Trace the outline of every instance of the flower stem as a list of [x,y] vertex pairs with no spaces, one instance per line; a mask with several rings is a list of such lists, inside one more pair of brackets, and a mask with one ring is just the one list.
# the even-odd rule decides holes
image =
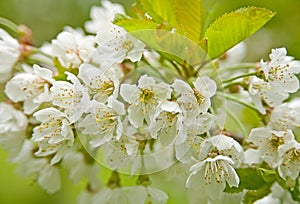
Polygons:
[[165,76],[161,75],[163,74],[156,69],[158,68],[153,67],[144,56],[143,56],[141,60],[149,66],[155,73],[159,75],[160,78],[161,76],[161,80],[162,78],[165,82],[166,80]]
[[247,136],[247,132],[245,127],[241,121],[236,115],[236,114],[233,113],[230,109],[226,107],[226,112],[230,117],[236,124],[238,126],[242,133],[245,138]]
[[224,90],[225,89],[232,86],[241,85],[241,86],[244,85],[243,83],[239,82],[231,82],[233,83],[229,83],[223,86]]
[[239,64],[232,66],[225,67],[218,70],[218,73],[221,74],[226,73],[224,72],[231,71],[240,70],[249,69],[257,67],[256,63],[243,63]]
[[9,20],[5,18],[1,17],[0,18],[0,25],[2,25],[10,29],[16,33],[18,33],[18,26],[16,24]]
[[222,83],[228,83],[233,81],[237,79],[244,78],[250,76],[258,75],[257,74],[257,72],[252,72],[248,73],[234,77],[230,79],[222,81]]
[[111,175],[107,184],[108,187],[112,189],[116,188],[121,187],[119,173],[117,171],[113,171]]
[[257,112],[257,109],[252,105],[246,102],[242,101],[235,97],[229,95],[225,93],[219,92],[217,92],[217,96],[218,95],[224,98],[238,103],[253,110]]

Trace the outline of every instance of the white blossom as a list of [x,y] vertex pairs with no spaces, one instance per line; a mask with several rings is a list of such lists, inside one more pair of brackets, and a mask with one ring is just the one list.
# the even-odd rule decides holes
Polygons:
[[0,69],[0,82],[4,82],[8,80],[12,75],[12,71],[13,67],[18,60],[21,54],[20,51],[20,46],[17,40],[11,37],[5,30],[1,29],[0,30],[0,62],[1,60]]
[[110,68],[114,64],[123,62],[123,60],[128,59],[133,62],[141,61],[140,60],[145,49],[144,50],[145,45],[141,42],[125,31],[124,29],[114,25],[109,30],[105,30],[98,33],[96,37],[96,42],[98,45],[97,50],[91,57],[92,62],[99,64],[101,68],[105,69]]
[[102,6],[101,7],[95,6],[92,7],[90,13],[91,21],[86,22],[85,24],[85,28],[88,32],[93,33],[102,32],[102,31],[106,30],[113,25],[112,22],[113,19],[115,14],[119,13],[121,14],[125,14],[124,8],[119,4],[112,3],[106,0],[101,2]]
[[280,131],[281,130],[283,131],[289,129],[295,129],[296,127],[300,127],[300,112],[299,99],[295,99],[289,103],[285,103],[274,108],[271,114],[270,120],[268,124],[268,125],[271,129]]
[[75,30],[71,30],[67,31],[64,31],[58,34],[57,38],[51,41],[52,48],[51,53],[54,56],[58,58],[63,67],[68,68],[79,68],[80,65],[84,63],[95,50],[95,40],[93,36],[85,36],[81,33]]
[[195,117],[201,113],[206,113],[211,105],[211,101],[210,98],[215,95],[217,87],[215,82],[213,80],[206,76],[202,77],[198,77],[194,83],[193,81],[194,88],[190,87],[187,83],[181,80],[176,79],[173,84],[172,86],[177,94],[179,95],[177,99],[177,102],[183,110],[184,112],[183,113],[185,117],[184,120],[185,124],[189,125],[194,119]]
[[84,154],[73,150],[72,151],[68,151],[64,156],[62,162],[63,160],[63,166],[68,170],[69,174],[69,178],[75,183],[79,183],[82,179],[83,177],[87,178],[88,184],[89,184],[89,188],[94,191],[99,190],[101,184],[100,183],[98,176],[99,170],[99,166],[95,163],[89,163],[87,162]]
[[54,164],[60,161],[69,147],[73,145],[74,139],[73,131],[67,116],[65,114],[54,108],[47,108],[39,111],[34,114],[34,117],[42,123],[38,126],[36,126],[33,130],[32,140],[39,144],[39,150],[34,154],[37,156],[41,156],[41,157],[50,155],[55,154],[55,155],[51,160],[51,164]]
[[53,73],[49,69],[41,67],[35,64],[31,73],[22,73],[18,74],[9,81],[7,83],[5,87],[5,92],[8,97],[14,102],[19,102],[24,101],[24,113],[29,114],[33,113],[40,105],[42,102],[46,102],[51,100],[49,92],[49,88],[54,81],[52,78]]
[[266,80],[272,84],[276,83],[277,84],[281,85],[284,90],[290,93],[296,92],[299,88],[299,79],[294,75],[300,73],[300,61],[294,61],[292,57],[286,56],[287,52],[285,48],[278,48],[276,49],[272,49],[272,53],[270,55],[270,59],[272,59],[268,62],[263,62],[265,61],[261,60],[261,68],[264,74],[265,80]]
[[111,95],[114,99],[118,97],[119,89],[119,79],[122,75],[120,72],[120,68],[114,66],[109,69],[104,70],[99,68],[97,68],[89,64],[85,63],[80,66],[79,71],[78,78],[82,80],[85,85],[89,88],[90,92],[94,99],[100,102],[105,103],[108,99]]
[[10,153],[10,158],[14,157],[20,150],[21,147],[25,138],[26,129],[28,124],[28,121],[24,113],[15,109],[10,105],[2,102],[1,104],[0,102],[0,143],[4,150],[9,151]]
[[230,187],[238,187],[240,179],[232,166],[235,163],[227,156],[218,155],[218,156],[211,158],[213,157],[208,157],[208,158],[193,165],[190,169],[192,172],[189,177],[187,181],[187,187],[190,187],[190,184],[193,177],[197,174],[202,177],[208,192],[214,192],[214,195],[210,194],[211,199],[216,199],[218,198],[220,193],[225,189],[226,185],[227,182]]
[[28,177],[33,177],[33,179],[36,179],[39,185],[50,194],[54,193],[60,190],[61,185],[59,169],[55,166],[51,166],[46,158],[37,158],[33,156],[33,151],[34,147],[31,141],[27,140],[26,139],[19,153],[12,161],[13,162],[18,163],[17,171],[21,176]]
[[131,175],[135,173],[138,167],[140,167],[140,159],[142,159],[138,157],[139,144],[134,138],[126,137],[122,137],[118,140],[114,138],[112,138],[109,142],[104,144],[103,146],[104,162],[110,169],[114,170],[118,169],[119,170],[124,169],[128,172],[131,172]]
[[273,107],[279,106],[284,100],[288,98],[289,94],[285,92],[285,91],[282,86],[278,85],[280,84],[275,83],[271,85],[270,83],[266,82],[262,79],[260,79],[256,77],[252,77],[250,81],[249,89],[249,93],[251,97],[254,104],[260,113],[265,114],[266,112],[263,102],[265,102],[268,106]]
[[178,130],[178,136],[176,139],[175,147],[176,157],[178,160],[184,163],[187,163],[191,161],[192,157],[196,157],[199,155],[200,151],[200,145],[203,141],[203,139],[201,135],[210,130],[214,121],[214,116],[208,113],[204,113],[206,114],[201,114],[199,115],[187,126],[183,124]]
[[242,148],[240,144],[232,138],[224,135],[220,134],[207,139],[201,144],[200,148],[200,152],[199,159],[202,160],[209,157],[219,155],[227,156],[233,161],[235,166],[238,166],[244,159],[244,153]]
[[279,147],[278,150],[279,154],[282,159],[278,168],[278,172],[281,177],[285,179],[288,177],[289,177],[294,180],[298,177],[300,170],[300,145],[298,142],[294,141],[291,142],[286,144],[285,144]]
[[177,134],[177,130],[181,128],[180,127],[182,123],[179,115],[182,111],[179,106],[176,102],[164,101],[159,104],[155,113],[151,119],[151,125],[149,126],[149,130],[152,138],[157,139],[158,137],[163,145],[167,145],[169,144],[176,139]]
[[87,88],[83,87],[82,85],[76,76],[66,71],[67,77],[68,75],[67,79],[71,81],[72,83],[64,81],[55,81],[50,89],[53,100],[52,102],[53,104],[65,109],[65,113],[67,114],[69,118],[72,123],[76,122],[86,110],[88,108],[90,99],[89,98]]
[[79,131],[80,129],[83,134],[87,134],[93,138],[90,139],[90,143],[93,147],[97,147],[102,145],[107,142],[108,142],[114,137],[119,140],[123,132],[123,125],[121,119],[121,115],[125,114],[124,104],[115,100],[110,100],[109,105],[104,104],[96,101],[91,101],[91,105],[89,110],[90,114],[87,114],[84,119],[79,122],[78,125]]
[[276,131],[268,129],[268,128],[263,127],[261,128],[256,128],[251,130],[249,137],[249,141],[253,143],[254,145],[258,146],[258,149],[260,154],[260,158],[264,161],[272,168],[276,168],[279,164],[281,160],[281,157],[279,153],[279,149],[284,145],[289,144],[294,142],[294,136],[292,132],[290,131]]
[[189,188],[194,176],[200,177],[205,185],[205,188],[210,192],[214,192],[214,194],[209,194],[210,199],[216,199],[221,196],[221,192],[225,189],[226,183],[231,187],[238,187],[239,183],[239,178],[233,166],[237,166],[243,158],[243,150],[241,146],[233,139],[223,135],[218,135],[207,139],[200,145],[200,154],[197,163],[191,166],[190,170],[192,172],[187,180],[186,184]]
[[135,187],[130,187],[126,188],[128,199],[128,203],[142,204],[146,203],[157,204],[166,204],[168,199],[168,195],[164,192],[158,189],[152,187],[146,186],[148,187],[140,186],[133,186]]
[[128,108],[128,112],[129,120],[132,125],[137,128],[142,126],[145,120],[148,125],[151,123],[150,118],[154,114],[156,110],[156,106],[162,101],[171,98],[171,89],[169,85],[165,83],[161,82],[160,83],[156,83],[155,79],[144,74],[138,81],[138,86],[134,85],[126,84],[122,84],[120,88],[120,94],[124,100],[130,104]]

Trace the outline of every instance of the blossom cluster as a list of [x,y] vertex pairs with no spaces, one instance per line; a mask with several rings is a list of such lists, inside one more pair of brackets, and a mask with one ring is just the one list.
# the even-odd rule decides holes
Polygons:
[[[168,195],[156,186],[151,184],[150,178],[152,173],[160,171],[168,171],[168,177],[172,177],[174,168],[177,176],[179,170],[184,171],[183,183],[191,192],[192,201],[197,198],[196,203],[216,202],[223,199],[228,195],[226,188],[239,188],[241,180],[238,169],[255,168],[275,169],[283,181],[297,180],[300,170],[300,146],[297,130],[300,126],[300,112],[299,99],[290,99],[290,94],[299,91],[299,81],[296,75],[300,72],[300,62],[288,56],[285,48],[273,49],[269,60],[254,64],[247,68],[239,69],[244,65],[232,66],[239,63],[239,57],[233,53],[244,53],[245,44],[240,44],[228,52],[227,58],[221,58],[207,63],[203,69],[213,69],[217,74],[213,76],[200,71],[188,77],[181,77],[180,73],[174,74],[182,66],[177,61],[166,58],[159,52],[149,49],[146,42],[141,41],[120,27],[110,23],[115,13],[126,14],[122,6],[104,1],[102,7],[93,7],[91,11],[91,21],[86,22],[84,30],[66,27],[55,39],[39,48],[13,38],[4,30],[0,29],[0,82],[5,84],[4,90],[7,100],[0,103],[0,144],[9,154],[10,161],[18,164],[18,171],[24,176],[33,178],[44,189],[51,194],[56,192],[61,188],[60,168],[65,168],[71,180],[77,183],[86,177],[87,186],[79,197],[79,203],[167,203]],[[248,131],[239,118],[243,116],[242,111],[229,110],[231,105],[243,110],[250,109],[262,122],[257,126],[251,126]],[[136,186],[121,185],[119,173],[138,175]],[[99,163],[109,168],[113,173],[106,186],[101,185]],[[226,116],[232,117],[241,131],[231,131],[226,122]],[[235,195],[241,199],[246,194],[246,190]],[[201,198],[197,197],[199,193],[195,188],[202,192]],[[266,199],[274,199],[270,194]]]

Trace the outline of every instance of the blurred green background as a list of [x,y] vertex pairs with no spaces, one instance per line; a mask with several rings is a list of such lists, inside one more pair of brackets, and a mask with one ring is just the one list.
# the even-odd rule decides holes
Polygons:
[[[254,5],[267,8],[278,13],[272,21],[267,24],[264,28],[246,40],[248,47],[247,60],[258,60],[262,57],[266,59],[271,48],[286,46],[288,50],[288,54],[300,59],[300,0],[203,0],[204,7],[203,14],[205,16],[209,13],[211,17],[206,19],[207,23],[212,22],[215,18],[224,13],[238,8],[244,6]],[[30,27],[33,32],[34,44],[39,45],[45,41],[51,41],[66,25],[74,27],[79,27],[83,25],[85,21],[89,19],[89,10],[92,5],[100,5],[100,0],[0,0],[0,16],[11,20],[18,24],[24,24]],[[62,191],[54,195],[48,195],[30,180],[18,177],[14,172],[15,166],[7,162],[7,155],[0,147],[0,204],[30,203],[35,204],[41,203],[45,204],[76,203],[77,195],[80,191],[82,184],[74,185],[63,176],[63,180]],[[120,0],[112,2],[119,2],[125,6],[127,11],[131,14],[131,5],[135,0]],[[180,192],[176,192],[169,197],[173,196],[172,203],[180,203],[184,202],[185,198],[181,198]],[[170,187],[175,185],[171,183],[166,183],[164,189],[171,192]]]

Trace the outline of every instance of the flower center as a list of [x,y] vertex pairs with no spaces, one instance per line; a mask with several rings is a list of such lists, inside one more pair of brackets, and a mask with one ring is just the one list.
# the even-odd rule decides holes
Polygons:
[[279,137],[274,134],[272,134],[272,136],[270,140],[270,142],[273,148],[274,147],[276,149],[281,145],[285,144],[284,143],[284,141],[283,137]]
[[193,90],[194,92],[195,98],[196,96],[197,101],[199,104],[203,104],[205,101],[206,100],[204,96],[198,91],[194,88]]
[[103,89],[104,94],[109,95],[111,95],[113,93],[114,89],[114,84],[112,80],[110,78],[109,80],[103,81],[102,87]]
[[143,103],[149,103],[149,102],[154,96],[154,95],[153,91],[150,90],[146,88],[147,89],[141,89],[140,92],[140,101]]
[[300,149],[293,148],[287,152],[285,156],[286,160],[281,164],[284,166],[285,166],[289,163],[291,162],[294,163],[294,161],[298,161],[299,163],[300,159]]

